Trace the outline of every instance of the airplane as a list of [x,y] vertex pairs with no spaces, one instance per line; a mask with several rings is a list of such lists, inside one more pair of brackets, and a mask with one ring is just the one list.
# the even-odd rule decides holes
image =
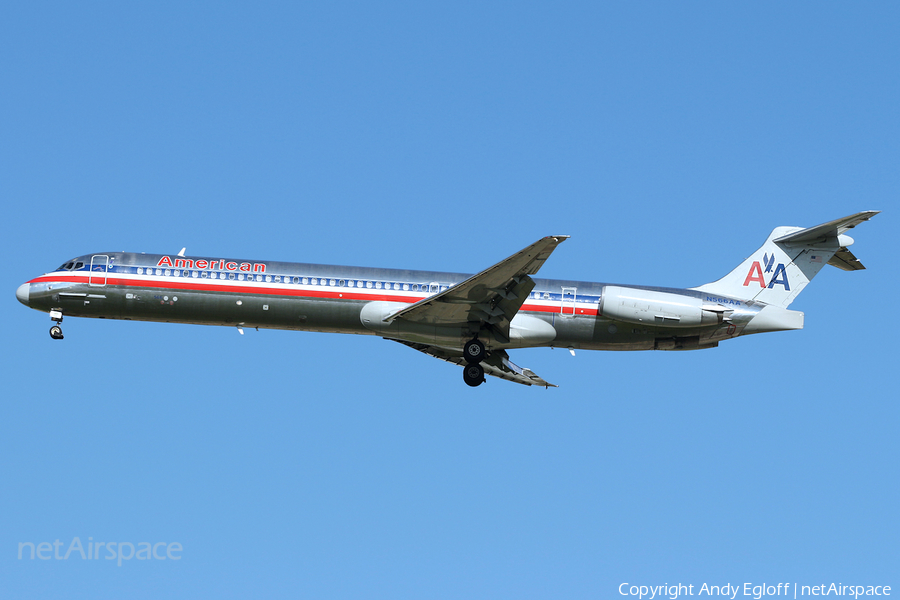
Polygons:
[[570,236],[547,236],[475,275],[452,273],[185,256],[185,248],[175,255],[114,252],[83,255],[19,286],[15,295],[23,305],[50,314],[52,339],[64,339],[60,325],[66,316],[229,326],[239,329],[256,328],[377,335],[463,367],[464,383],[475,388],[489,375],[530,386],[558,387],[510,360],[508,349],[543,347],[592,350],[693,350],[717,347],[720,342],[748,334],[803,329],[804,314],[787,308],[826,263],[848,271],[865,269],[848,248],[855,241],[845,233],[881,211],[865,211],[809,228],[777,226],[759,249],[723,278],[697,287],[682,289],[534,278],[554,250]]

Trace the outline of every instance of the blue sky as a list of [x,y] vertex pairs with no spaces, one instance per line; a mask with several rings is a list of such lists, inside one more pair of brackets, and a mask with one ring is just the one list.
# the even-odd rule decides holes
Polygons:
[[[893,240],[900,175],[900,10],[894,3],[764,3],[493,4],[102,3],[5,6],[0,21],[0,182],[3,252],[7,258],[3,414],[0,420],[0,596],[14,598],[244,598],[613,598],[620,584],[787,582],[898,585],[897,325],[889,312],[897,287]],[[200,255],[471,272],[485,268],[546,234],[572,234],[540,272],[545,277],[686,287],[718,279],[756,249],[776,225],[811,226],[868,208],[885,211],[853,232],[866,272],[823,271],[790,308],[806,312],[805,330],[745,337],[708,351],[616,353],[519,350],[512,359],[562,387],[546,391],[494,380],[474,390],[464,386],[458,368],[377,338],[174,325],[66,319],[64,343],[48,338],[48,317],[17,304],[15,287],[73,256],[102,251],[187,252]],[[180,542],[180,561],[17,560],[19,542],[68,542]]]

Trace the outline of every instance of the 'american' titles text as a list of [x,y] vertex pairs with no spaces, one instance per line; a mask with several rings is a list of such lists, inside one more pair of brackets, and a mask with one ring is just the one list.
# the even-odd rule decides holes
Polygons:
[[266,265],[262,263],[237,262],[224,260],[212,261],[201,259],[196,260],[178,257],[174,261],[168,256],[163,256],[158,262],[157,267],[191,268],[204,269],[218,269],[230,271],[255,272],[262,273],[266,272]]

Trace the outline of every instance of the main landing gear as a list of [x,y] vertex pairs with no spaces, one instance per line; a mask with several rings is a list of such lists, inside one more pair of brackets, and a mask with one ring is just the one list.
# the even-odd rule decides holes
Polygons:
[[57,324],[51,327],[49,331],[51,338],[60,340],[64,338],[62,330],[59,325],[63,321],[63,316],[61,311],[51,311],[50,316],[51,320],[55,321]]
[[476,338],[475,338],[466,342],[463,348],[463,354],[466,361],[471,364],[475,364],[479,363],[484,359],[486,350],[484,344]]
[[466,384],[472,387],[476,387],[485,381],[484,376],[484,369],[480,363],[485,358],[486,352],[484,344],[476,338],[467,341],[463,348],[463,356],[467,363],[464,367],[463,374],[464,380]]

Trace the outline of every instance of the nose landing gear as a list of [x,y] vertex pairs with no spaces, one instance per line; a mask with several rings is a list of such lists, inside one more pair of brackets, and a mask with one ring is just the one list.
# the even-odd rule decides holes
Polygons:
[[50,311],[50,316],[51,320],[56,322],[57,324],[51,327],[49,331],[51,338],[60,340],[64,338],[62,330],[59,324],[63,321],[63,316],[61,311]]

